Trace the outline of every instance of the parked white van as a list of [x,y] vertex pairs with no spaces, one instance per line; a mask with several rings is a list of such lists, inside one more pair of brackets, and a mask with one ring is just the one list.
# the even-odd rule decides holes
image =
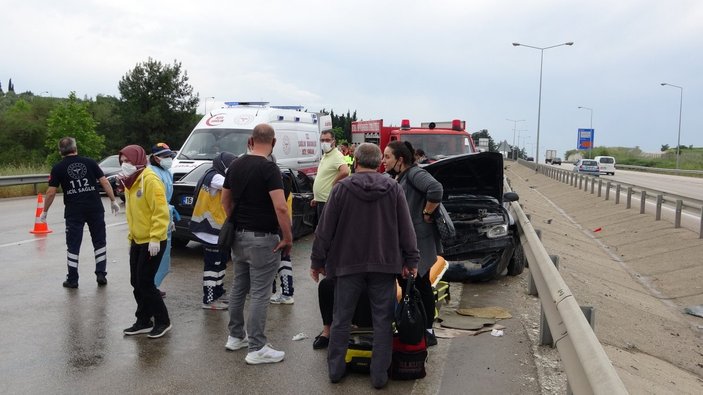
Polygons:
[[276,135],[276,142],[273,153],[279,165],[309,174],[315,174],[321,157],[319,145],[320,132],[332,129],[331,116],[306,111],[300,106],[270,106],[268,102],[225,102],[222,108],[211,111],[202,118],[184,143],[173,163],[171,170],[175,181],[201,164],[212,160],[221,152],[230,152],[237,155],[245,154],[247,150],[247,142],[255,126],[261,123],[268,123],[274,128]]
[[611,156],[597,156],[593,159],[598,163],[599,171],[602,174],[611,175],[615,175],[615,158]]

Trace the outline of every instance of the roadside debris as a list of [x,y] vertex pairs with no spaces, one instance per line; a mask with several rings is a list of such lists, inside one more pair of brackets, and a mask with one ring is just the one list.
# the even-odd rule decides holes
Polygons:
[[684,312],[691,315],[697,316],[703,318],[703,305],[695,305],[697,306],[692,306],[684,308]]
[[593,232],[596,233],[601,231],[602,229],[602,227],[599,227],[595,229],[594,228]]
[[303,340],[308,338],[308,336],[303,332],[297,334],[291,339],[294,341],[298,341]]
[[502,330],[496,329],[492,329],[491,334],[492,336],[496,337],[500,337],[504,336],[504,331]]
[[512,315],[508,311],[508,310],[501,307],[496,307],[491,307],[464,308],[457,309],[457,313],[461,315],[468,316],[472,316],[482,318],[505,319],[512,318]]

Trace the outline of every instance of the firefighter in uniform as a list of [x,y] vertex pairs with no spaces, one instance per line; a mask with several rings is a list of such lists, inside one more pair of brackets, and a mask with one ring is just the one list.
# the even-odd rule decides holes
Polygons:
[[119,213],[119,206],[116,202],[112,188],[98,165],[93,159],[77,156],[77,148],[75,138],[65,137],[59,140],[58,148],[63,159],[53,167],[51,171],[43,210],[40,220],[46,223],[46,217],[55,197],[58,186],[62,186],[65,209],[64,214],[66,228],[67,262],[68,275],[62,286],[69,288],[78,288],[78,272],[79,254],[82,241],[84,225],[88,225],[93,245],[96,265],[96,280],[99,285],[106,285],[106,234],[103,203],[99,194],[98,182],[111,200],[111,209],[114,214]]

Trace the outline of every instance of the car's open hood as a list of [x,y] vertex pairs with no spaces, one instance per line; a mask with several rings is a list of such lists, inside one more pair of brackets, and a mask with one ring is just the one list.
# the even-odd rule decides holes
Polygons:
[[444,187],[445,197],[448,193],[452,195],[463,194],[490,196],[502,203],[503,185],[503,155],[495,152],[480,152],[454,156],[424,166]]

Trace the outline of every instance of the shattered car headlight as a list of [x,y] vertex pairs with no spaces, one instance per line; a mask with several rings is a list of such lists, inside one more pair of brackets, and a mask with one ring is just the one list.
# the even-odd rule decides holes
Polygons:
[[484,227],[480,233],[485,233],[486,237],[491,239],[496,238],[502,237],[508,235],[508,226],[504,224],[496,225],[488,227]]

